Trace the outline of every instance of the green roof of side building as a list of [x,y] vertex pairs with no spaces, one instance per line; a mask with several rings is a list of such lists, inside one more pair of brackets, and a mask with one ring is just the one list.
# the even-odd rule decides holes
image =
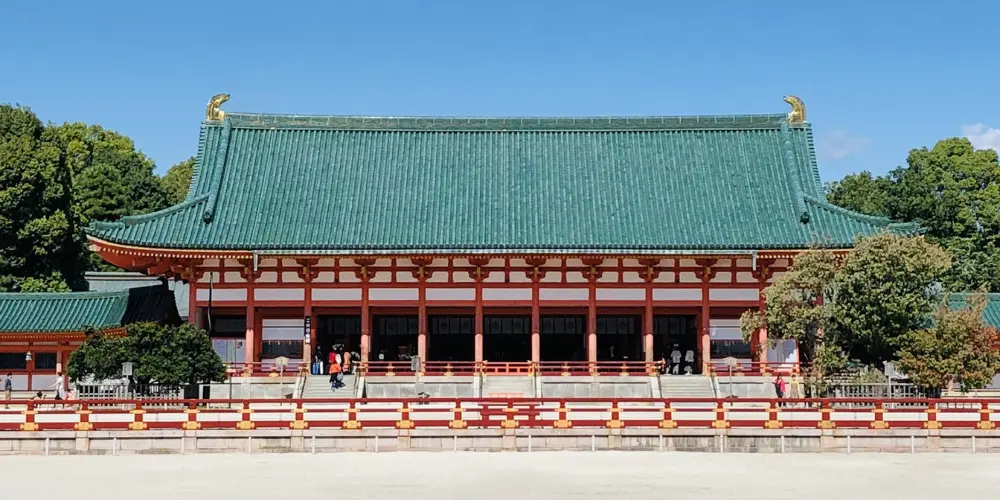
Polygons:
[[157,285],[110,292],[34,293],[0,293],[0,333],[43,333],[80,332],[90,328],[101,329],[121,327],[131,323],[146,321],[177,324],[180,320],[172,293],[164,285]]
[[[987,302],[983,317],[984,322],[1000,330],[1000,293],[991,293],[987,294]],[[951,307],[956,308],[965,306],[965,294],[956,294],[950,297]]]
[[919,228],[853,212],[827,204],[819,177],[809,123],[789,123],[785,115],[601,118],[406,118],[272,115],[227,113],[223,120],[206,121],[202,126],[195,174],[185,202],[157,213],[89,226],[92,237],[118,244],[157,248],[338,253],[465,252],[664,253],[685,251],[799,249],[818,243],[841,248],[852,247],[856,237],[885,229],[902,233],[915,233]]

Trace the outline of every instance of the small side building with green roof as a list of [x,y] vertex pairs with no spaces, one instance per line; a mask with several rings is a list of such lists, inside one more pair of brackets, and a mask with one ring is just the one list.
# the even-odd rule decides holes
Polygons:
[[0,377],[11,372],[15,390],[49,390],[56,379],[56,374],[68,360],[69,354],[85,340],[85,332],[89,329],[103,330],[111,334],[122,333],[128,324],[150,321],[166,324],[179,324],[180,320],[172,293],[164,284],[111,292],[38,293],[0,293]]
[[913,235],[919,227],[856,213],[828,204],[821,184],[811,128],[801,100],[789,95],[790,113],[728,116],[535,118],[314,116],[226,112],[220,107],[230,96],[221,93],[210,100],[200,131],[196,167],[188,196],[182,203],[157,213],[92,224],[87,231],[93,248],[108,261],[126,269],[185,280],[190,286],[189,320],[208,328],[218,346],[228,342],[224,360],[259,364],[281,356],[309,360],[337,346],[359,353],[372,370],[419,355],[425,372],[464,370],[500,362],[545,371],[625,369],[681,353],[678,372],[702,373],[730,355],[753,367],[792,370],[798,358],[793,344],[767,351],[743,340],[737,321],[743,311],[764,306],[760,290],[789,267],[790,259],[818,244],[848,252],[858,236],[884,231]]

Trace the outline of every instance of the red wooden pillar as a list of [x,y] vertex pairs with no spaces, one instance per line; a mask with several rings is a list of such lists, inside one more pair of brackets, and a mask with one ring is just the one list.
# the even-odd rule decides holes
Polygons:
[[653,338],[654,331],[653,326],[654,318],[653,309],[652,290],[651,286],[647,286],[645,293],[644,317],[643,322],[644,358],[646,363],[651,363],[655,361],[654,345]]
[[768,279],[771,273],[770,262],[759,262],[760,269],[755,271],[754,275],[758,280],[758,286],[759,290],[758,299],[758,309],[764,325],[757,333],[753,347],[756,349],[756,361],[760,363],[765,367],[768,360],[768,345],[766,321],[766,299],[763,292],[767,285]]
[[363,362],[369,361],[372,357],[370,352],[371,332],[371,319],[369,295],[369,279],[368,266],[373,265],[375,261],[374,259],[354,259],[355,263],[361,266],[356,272],[356,276],[361,280],[361,357]]
[[371,336],[371,328],[370,323],[371,319],[369,305],[369,291],[366,283],[362,285],[361,296],[361,355],[362,361],[369,361],[371,358],[370,354]]
[[710,283],[715,274],[715,270],[711,266],[717,261],[714,259],[697,259],[696,261],[700,268],[695,275],[701,279],[701,309],[699,317],[699,322],[698,351],[702,361],[702,374],[710,374],[711,355],[710,322],[711,317],[710,308]]
[[316,323],[313,312],[312,305],[312,292],[311,279],[308,273],[307,267],[305,277],[306,281],[304,289],[305,297],[304,296],[303,318],[308,318],[309,328],[307,339],[303,339],[303,361],[308,367],[312,361],[313,354],[313,347],[316,343],[315,340],[315,333]]
[[483,347],[483,296],[482,283],[478,282],[475,290],[475,314],[474,321],[475,345],[474,360],[481,363],[484,359]]
[[490,259],[479,257],[470,259],[470,264],[476,266],[474,271],[470,272],[470,276],[475,280],[474,332],[475,336],[474,341],[474,360],[477,362],[482,362],[484,357],[483,352],[483,300],[482,283],[488,277],[489,271],[482,268],[490,263]]
[[653,283],[659,272],[654,268],[659,263],[659,259],[647,259],[639,262],[647,267],[643,276],[646,282],[643,327],[643,334],[644,358],[646,363],[651,363],[656,361],[653,342],[654,328],[653,295]]
[[531,316],[531,360],[534,364],[540,362],[540,282],[544,275],[544,270],[539,269],[539,266],[544,265],[546,259],[527,259],[526,263],[533,267],[531,274],[532,289]]
[[[601,273],[597,267],[604,261],[598,257],[593,259],[584,259],[583,263],[590,267],[588,274],[589,281],[588,288],[588,309],[587,332],[587,347],[588,361],[595,364],[597,360],[598,350],[596,328],[597,317],[596,287],[596,282]],[[595,370],[597,366],[592,366],[591,371]]]
[[246,310],[245,360],[248,368],[258,361],[257,356],[258,343],[257,320],[255,312],[255,300],[254,285],[255,271],[251,268],[251,264],[244,263],[242,274],[247,283]]
[[199,326],[199,318],[197,306],[197,285],[196,287],[197,274],[194,274],[188,282],[188,315],[187,322],[195,326]]
[[425,283],[420,283],[418,288],[419,292],[418,299],[418,326],[417,353],[422,363],[426,363],[427,359],[427,322],[426,299],[426,287]]

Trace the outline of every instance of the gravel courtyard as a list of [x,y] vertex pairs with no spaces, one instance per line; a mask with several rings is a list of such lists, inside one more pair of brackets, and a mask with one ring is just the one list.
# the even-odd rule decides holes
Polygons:
[[188,455],[0,457],[0,490],[3,498],[71,498],[78,500],[234,498],[242,500],[309,499],[433,499],[437,500],[599,498],[794,500],[871,499],[987,499],[1000,497],[1000,455],[976,454],[800,454],[792,455],[669,453],[638,452],[424,453],[411,452],[374,454]]

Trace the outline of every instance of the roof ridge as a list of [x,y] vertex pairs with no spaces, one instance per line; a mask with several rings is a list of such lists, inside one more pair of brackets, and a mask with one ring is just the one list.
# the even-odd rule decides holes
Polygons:
[[105,291],[58,292],[20,292],[0,293],[0,300],[26,300],[30,299],[63,300],[77,300],[107,298],[114,298],[127,297],[129,291],[125,290],[109,290]]
[[782,123],[788,123],[785,114],[651,116],[512,117],[399,116],[323,115],[304,115],[227,112],[225,121],[205,122],[205,126],[222,127],[227,121],[240,128],[321,128],[347,130],[413,130],[436,131],[562,131],[571,130],[594,131],[664,130],[687,129],[775,129]]
[[891,219],[887,217],[870,215],[857,212],[835,205],[824,199],[819,198],[803,193],[802,197],[806,202],[814,205],[821,209],[836,213],[863,222],[874,225],[881,226],[888,228],[895,228],[902,232],[914,234],[924,229],[917,223],[909,222],[895,222]]
[[116,221],[92,221],[85,230],[88,234],[92,229],[99,230],[106,230],[122,228],[137,225],[159,219],[172,214],[198,205],[206,201],[208,197],[207,193],[186,200],[181,203],[166,208],[161,210],[144,214],[134,215],[123,217]]

